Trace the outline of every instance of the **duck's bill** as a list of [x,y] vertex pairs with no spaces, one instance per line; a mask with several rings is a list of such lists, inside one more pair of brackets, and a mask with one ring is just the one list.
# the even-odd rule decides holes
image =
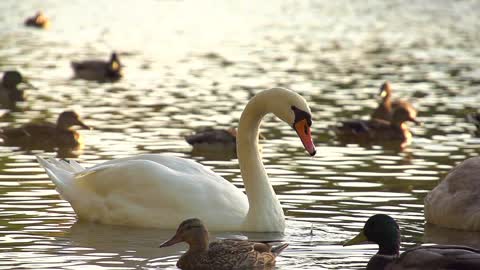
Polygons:
[[28,87],[28,88],[37,90],[38,88],[30,82],[28,80],[24,79],[23,81],[22,79],[22,83]]
[[361,230],[359,234],[350,240],[347,241],[343,243],[343,246],[348,246],[360,244],[367,242],[369,242],[368,241],[365,235],[363,230]]
[[314,156],[316,153],[315,145],[314,144],[311,135],[310,127],[308,124],[306,118],[295,123],[294,124],[293,126],[303,145],[305,149],[309,154],[310,156]]
[[379,94],[381,98],[385,98],[387,96],[387,92],[383,87],[380,89],[380,93]]
[[84,123],[80,120],[78,120],[77,125],[83,128],[91,130],[89,129],[93,129],[92,128]]
[[410,119],[410,121],[411,121],[417,125],[420,126],[424,125],[422,123],[422,122],[419,121],[415,119]]
[[178,243],[182,242],[182,240],[177,234],[175,235],[170,239],[161,244],[159,247],[160,248],[171,246]]

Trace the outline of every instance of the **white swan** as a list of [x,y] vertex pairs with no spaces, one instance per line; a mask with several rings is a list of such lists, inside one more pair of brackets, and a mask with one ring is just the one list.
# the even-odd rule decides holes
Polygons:
[[443,227],[455,229],[473,231],[480,231],[480,157],[473,157],[464,161],[451,170],[442,182],[431,191],[427,195],[424,202],[424,211],[426,222]]
[[232,184],[209,169],[194,161],[163,154],[149,154],[113,160],[86,169],[73,161],[68,162],[38,157],[39,162],[54,183],[61,196],[69,202],[80,219],[107,224],[113,224],[170,229],[174,229],[185,219],[195,217],[202,219],[211,230],[283,232],[285,228],[283,210],[269,181],[257,148],[259,127],[265,114],[271,112],[294,128],[308,153],[313,156],[316,152],[310,133],[311,119],[311,112],[305,100],[293,91],[281,88],[273,88],[259,93],[249,101],[240,118],[237,143],[239,165],[242,175],[247,196]]

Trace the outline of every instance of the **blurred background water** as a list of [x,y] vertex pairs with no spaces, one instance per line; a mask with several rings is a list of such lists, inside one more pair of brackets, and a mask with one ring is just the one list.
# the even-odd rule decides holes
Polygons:
[[[94,130],[80,131],[85,141],[84,148],[67,154],[0,146],[0,269],[138,269],[173,268],[185,245],[167,249],[156,247],[173,232],[150,229],[138,229],[77,222],[70,204],[60,199],[52,184],[35,160],[34,154],[72,157],[88,166],[112,159],[144,153],[169,153],[198,160],[242,188],[237,160],[232,155],[195,153],[183,138],[201,126],[234,127],[247,100],[258,91],[275,86],[291,88],[303,95],[311,105],[314,121],[312,129],[318,152],[315,158],[308,157],[291,128],[268,116],[262,128],[264,163],[287,216],[286,235],[248,234],[253,238],[282,238],[291,244],[279,259],[277,269],[362,269],[376,248],[373,244],[345,249],[340,244],[359,230],[369,215],[386,212],[398,219],[403,235],[403,248],[426,242],[449,243],[479,243],[474,235],[425,226],[423,215],[423,198],[455,164],[480,152],[480,139],[474,136],[475,127],[464,119],[467,113],[477,111],[480,100],[480,1],[452,1],[235,1],[67,1],[1,0],[0,5],[0,71],[17,68],[37,87],[28,91],[28,100],[16,111],[1,118],[0,127],[15,126],[37,118],[53,121],[66,108],[76,110]],[[329,127],[340,120],[367,117],[377,103],[378,88],[385,79],[392,82],[395,97],[409,99],[419,111],[419,119],[425,125],[412,127],[414,142],[402,151],[380,146],[343,145],[336,140]],[[112,50],[117,51],[125,67],[123,80],[104,84],[73,79],[69,61],[90,58],[107,59]],[[24,28],[23,20],[41,9],[52,20],[52,27],[47,31]],[[225,238],[231,233],[214,234]]]

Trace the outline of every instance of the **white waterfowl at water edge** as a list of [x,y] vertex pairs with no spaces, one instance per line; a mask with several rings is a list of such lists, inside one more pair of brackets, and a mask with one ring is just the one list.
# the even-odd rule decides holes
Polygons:
[[47,173],[62,197],[70,203],[79,219],[106,224],[110,224],[169,229],[175,229],[179,223],[188,218],[199,217],[211,231],[242,231],[283,232],[285,227],[283,210],[269,181],[258,150],[258,135],[262,117],[271,112],[294,129],[301,140],[306,150],[312,157],[316,152],[311,136],[310,128],[312,124],[311,112],[304,98],[293,91],[282,88],[273,88],[258,93],[247,104],[240,118],[237,139],[237,151],[239,164],[245,188],[245,193],[228,181],[197,162],[165,154],[148,154],[113,160],[86,169],[74,161],[63,161],[38,157],[38,161]]

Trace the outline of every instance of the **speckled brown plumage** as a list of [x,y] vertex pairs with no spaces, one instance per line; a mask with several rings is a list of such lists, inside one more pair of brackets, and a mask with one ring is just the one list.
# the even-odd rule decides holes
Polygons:
[[186,220],[180,224],[175,235],[169,240],[162,244],[161,247],[169,246],[183,241],[189,243],[189,250],[183,254],[177,263],[177,267],[184,270],[218,270],[241,269],[269,269],[275,265],[275,257],[289,245],[285,244],[274,247],[266,243],[253,242],[244,240],[233,240],[229,239],[216,241],[208,244],[208,232],[206,228],[200,220],[195,218]]

